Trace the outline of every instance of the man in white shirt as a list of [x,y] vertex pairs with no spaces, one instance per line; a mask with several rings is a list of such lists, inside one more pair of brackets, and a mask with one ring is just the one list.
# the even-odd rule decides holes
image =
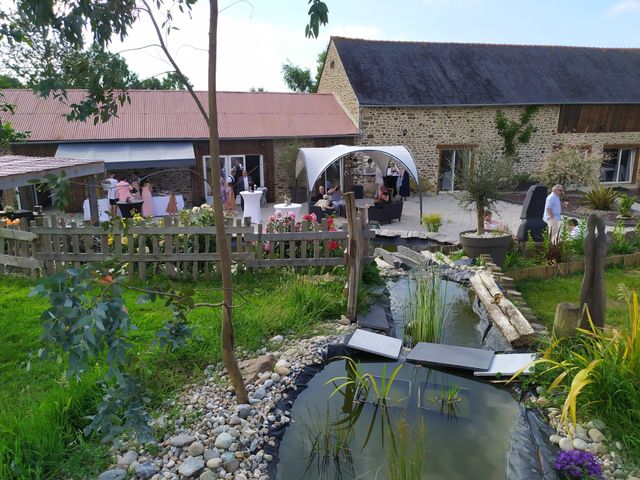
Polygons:
[[118,182],[115,178],[115,173],[110,173],[104,183],[105,187],[105,190],[107,190],[107,197],[109,201],[112,216],[115,216],[116,212],[117,202],[116,190],[116,186]]
[[561,198],[564,193],[563,185],[554,185],[552,188],[552,192],[546,197],[543,219],[547,224],[551,236],[551,240],[554,244],[558,242],[560,228],[561,212]]

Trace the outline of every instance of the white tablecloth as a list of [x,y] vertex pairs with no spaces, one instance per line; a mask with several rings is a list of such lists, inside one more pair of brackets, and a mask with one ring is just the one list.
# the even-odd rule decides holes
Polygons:
[[[153,196],[153,216],[163,216],[167,215],[166,210],[170,196]],[[99,220],[101,222],[109,220],[109,213],[111,210],[109,200],[105,198],[98,199]],[[85,199],[83,204],[84,220],[91,220],[89,203],[89,199]],[[184,199],[182,195],[178,194],[175,196],[178,210],[184,209]]]
[[262,219],[260,206],[260,201],[263,194],[261,191],[251,192],[245,191],[240,193],[244,201],[243,218],[251,217],[251,223],[261,223]]
[[279,204],[275,204],[274,207],[275,211],[280,211],[283,215],[287,215],[290,212],[294,212],[294,213],[296,217],[296,220],[299,215],[302,204],[296,203],[292,203],[288,205],[287,205],[283,203]]

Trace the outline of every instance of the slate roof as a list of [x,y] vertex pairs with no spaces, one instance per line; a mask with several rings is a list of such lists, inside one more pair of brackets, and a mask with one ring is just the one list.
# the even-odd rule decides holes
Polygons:
[[[21,131],[31,131],[28,142],[49,142],[147,140],[199,140],[208,138],[208,126],[187,91],[130,90],[131,103],[120,107],[118,117],[96,125],[90,119],[85,122],[68,122],[64,116],[70,111],[68,106],[51,97],[43,98],[26,89],[3,89],[3,102],[17,105],[15,114],[0,113],[1,120],[11,122],[15,129]],[[274,138],[352,136],[357,135],[358,129],[332,94],[279,93],[263,92],[217,92],[220,139],[265,139]],[[84,98],[84,90],[69,90],[67,104],[76,102]],[[198,91],[197,94],[207,110],[207,91]]]
[[580,47],[473,44],[379,41],[332,37],[351,84],[360,104],[370,106],[522,105],[535,104],[640,104],[640,49],[592,48]]

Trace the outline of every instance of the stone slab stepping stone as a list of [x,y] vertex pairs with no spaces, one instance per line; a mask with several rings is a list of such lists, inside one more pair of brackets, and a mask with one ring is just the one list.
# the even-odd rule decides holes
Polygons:
[[429,365],[435,365],[476,371],[477,370],[488,370],[494,355],[494,351],[473,348],[423,342],[419,342],[411,351],[407,356],[407,361],[420,364]]
[[375,333],[360,329],[358,329],[353,334],[347,344],[348,347],[370,353],[397,360],[399,357],[403,340]]
[[369,312],[363,315],[358,315],[357,323],[359,327],[388,332],[390,327],[384,307],[380,305],[374,305]]
[[[488,369],[485,371],[475,371],[473,376],[484,377],[511,376],[526,365],[534,361],[538,356],[534,353],[513,353],[509,354],[495,354]],[[531,367],[528,367],[522,374],[529,374]]]

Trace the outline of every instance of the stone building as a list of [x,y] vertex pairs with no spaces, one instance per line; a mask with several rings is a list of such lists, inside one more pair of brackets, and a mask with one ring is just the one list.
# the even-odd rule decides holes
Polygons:
[[334,93],[360,131],[356,144],[369,145],[401,144],[407,147],[414,156],[422,178],[428,181],[432,189],[447,190],[456,188],[456,174],[468,160],[470,150],[482,143],[502,148],[504,142],[496,127],[496,115],[499,110],[508,118],[517,121],[525,108],[531,105],[539,106],[531,121],[534,129],[529,142],[518,146],[518,171],[534,175],[540,168],[542,158],[560,144],[572,144],[609,154],[609,160],[602,165],[600,181],[618,184],[637,184],[640,138],[640,49],[630,49],[405,42],[377,41],[332,37],[318,89],[318,93]]
[[[9,121],[16,130],[31,132],[26,143],[12,145],[11,154],[32,156],[54,156],[104,160],[107,171],[113,171],[131,180],[149,175],[156,192],[171,191],[182,194],[187,206],[202,204],[210,194],[205,178],[210,178],[210,161],[207,125],[188,91],[133,90],[129,92],[131,102],[121,107],[117,116],[104,123],[66,121],[69,106],[52,97],[41,98],[29,90],[4,89],[4,101],[16,105],[16,114],[1,113],[3,122]],[[218,113],[220,157],[219,166],[227,171],[239,164],[245,166],[256,185],[267,187],[267,201],[280,201],[286,193],[290,193],[292,165],[300,145],[320,147],[338,144],[352,144],[359,131],[332,94],[218,92]],[[83,201],[87,196],[86,185],[73,184],[70,211],[81,211]],[[69,90],[67,103],[78,102],[85,94],[79,90]],[[207,109],[207,92],[196,92]]]

